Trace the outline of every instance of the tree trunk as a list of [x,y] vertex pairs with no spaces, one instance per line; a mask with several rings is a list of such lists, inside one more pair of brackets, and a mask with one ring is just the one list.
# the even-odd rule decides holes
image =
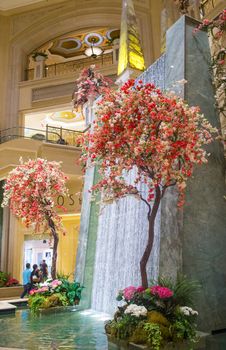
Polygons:
[[161,191],[158,185],[155,190],[155,197],[151,212],[151,213],[148,214],[149,227],[148,232],[148,239],[146,247],[144,253],[140,262],[140,270],[142,282],[142,287],[147,288],[148,287],[148,283],[146,267],[149,258],[152,250],[154,239],[154,228],[155,220],[158,210],[161,198]]
[[56,279],[56,270],[57,254],[57,250],[59,239],[59,237],[56,231],[54,222],[53,221],[50,217],[48,220],[48,223],[51,230],[51,233],[53,237],[53,253],[52,260],[51,275],[52,279]]

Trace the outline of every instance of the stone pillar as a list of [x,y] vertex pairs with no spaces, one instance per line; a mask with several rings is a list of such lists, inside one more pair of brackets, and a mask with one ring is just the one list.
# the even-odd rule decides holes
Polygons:
[[[79,282],[85,286],[85,288],[82,294],[82,299],[79,305],[83,308],[90,308],[91,304],[91,296],[93,280],[94,268],[95,255],[96,249],[96,237],[97,237],[99,206],[96,202],[92,201],[92,196],[90,192],[90,188],[97,182],[98,174],[97,169],[92,167],[86,170],[83,191],[79,237],[78,242],[78,246],[76,258],[75,279]],[[94,101],[88,101],[87,106],[85,113],[87,125],[92,122],[94,117],[95,103]]]
[[43,79],[41,78],[45,77],[45,57],[43,56],[37,56],[34,63],[34,80],[39,79]]
[[[206,150],[211,153],[208,163],[196,168],[193,176],[188,182],[186,194],[186,202],[182,213],[175,209],[175,202],[176,194],[169,191],[162,205],[162,215],[161,232],[162,236],[160,250],[160,273],[174,273],[180,270],[190,278],[198,281],[201,285],[201,290],[197,300],[197,308],[199,312],[199,330],[210,331],[226,328],[226,230],[226,200],[222,197],[226,194],[225,179],[225,160],[223,156],[223,145],[218,141],[213,142]],[[206,32],[202,31],[193,36],[193,30],[199,23],[189,17],[183,16],[167,31],[165,69],[165,85],[183,96],[190,106],[198,105],[211,124],[219,128],[219,120],[214,107],[215,101],[210,69],[210,51]],[[174,85],[175,81],[185,79],[189,82],[178,89]]]
[[118,63],[119,53],[119,39],[114,39],[113,44],[113,64],[114,64]]

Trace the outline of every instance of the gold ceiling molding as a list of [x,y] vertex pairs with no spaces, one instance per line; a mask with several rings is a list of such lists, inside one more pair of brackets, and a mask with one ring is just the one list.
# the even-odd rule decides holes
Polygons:
[[111,49],[112,47],[112,43],[115,39],[119,39],[120,35],[120,29],[116,28],[100,28],[89,32],[79,33],[75,33],[65,34],[38,48],[38,52],[43,50],[48,52],[54,55],[58,55],[64,58],[70,58],[76,56],[83,55],[85,50],[93,44],[95,46]]

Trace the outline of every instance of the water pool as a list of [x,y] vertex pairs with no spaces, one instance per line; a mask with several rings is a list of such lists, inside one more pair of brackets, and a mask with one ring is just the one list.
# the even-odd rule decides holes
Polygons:
[[51,350],[64,349],[103,350],[107,350],[107,339],[104,333],[104,321],[111,318],[107,316],[107,315],[90,310],[80,311],[74,310],[63,312],[43,314],[39,316],[35,317],[31,315],[28,309],[16,311],[16,316],[4,316],[0,318],[0,347],[18,348],[23,349],[42,350],[53,349]]

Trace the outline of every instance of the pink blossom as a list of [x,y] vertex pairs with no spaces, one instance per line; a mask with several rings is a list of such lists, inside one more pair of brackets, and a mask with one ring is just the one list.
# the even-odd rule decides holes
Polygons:
[[173,291],[166,287],[162,287],[162,286],[157,285],[152,287],[151,286],[150,290],[153,295],[157,296],[161,299],[169,298],[173,296]]
[[203,22],[204,25],[209,25],[211,23],[210,20],[206,19],[204,19]]
[[136,288],[136,292],[140,293],[144,291],[146,289],[142,286],[140,286]]
[[48,287],[46,286],[44,286],[42,287],[36,291],[39,292],[42,293],[40,292],[44,292],[48,291]]
[[132,299],[134,295],[137,290],[136,287],[132,286],[128,286],[130,287],[125,288],[123,291],[124,298],[129,301],[130,300]]
[[15,215],[23,219],[26,226],[27,227],[34,223],[36,231],[45,230],[48,223],[48,217],[52,219],[57,229],[63,231],[63,226],[61,220],[61,218],[56,211],[55,206],[56,208],[55,202],[58,195],[67,195],[68,191],[65,184],[67,178],[61,170],[61,164],[54,161],[49,161],[39,158],[35,160],[29,160],[26,162],[20,161],[21,164],[9,172],[4,188],[4,197],[2,207],[10,205],[10,208]]
[[58,280],[53,280],[51,283],[52,288],[56,288],[58,286],[62,284],[62,282]]

